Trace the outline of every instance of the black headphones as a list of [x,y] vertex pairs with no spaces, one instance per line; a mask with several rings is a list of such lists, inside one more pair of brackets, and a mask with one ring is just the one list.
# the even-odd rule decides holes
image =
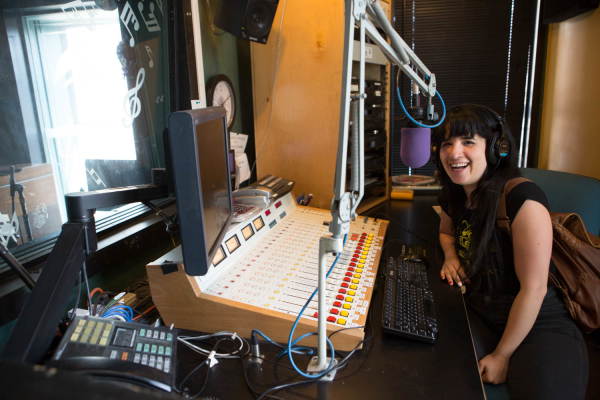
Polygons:
[[[464,104],[462,105],[477,106],[484,108],[493,113],[496,118],[498,123],[496,129],[493,131],[492,138],[487,148],[486,156],[488,164],[490,164],[493,169],[496,169],[499,165],[500,161],[508,156],[510,148],[510,143],[506,131],[504,121],[495,111],[488,107],[474,104]],[[439,170],[443,169],[440,158],[440,149],[437,149],[436,153],[436,163]]]
[[491,141],[488,147],[487,156],[488,163],[492,165],[494,169],[497,168],[500,163],[500,161],[508,156],[510,148],[510,143],[507,136],[503,119],[494,111],[487,107],[482,106],[492,112],[496,116],[500,129],[496,129],[493,133]]

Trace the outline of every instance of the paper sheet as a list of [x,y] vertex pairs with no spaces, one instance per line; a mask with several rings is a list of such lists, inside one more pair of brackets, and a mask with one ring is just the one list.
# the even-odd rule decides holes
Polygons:
[[240,174],[239,182],[241,183],[249,179],[250,177],[250,169],[248,161],[247,154],[245,153],[241,153],[243,154],[237,154],[236,157],[236,163],[238,164],[239,168],[239,176]]
[[248,139],[248,135],[235,133],[234,132],[230,132],[230,146],[235,152],[236,156],[240,155],[244,153],[245,153],[245,149],[247,144]]
[[191,105],[192,109],[196,109],[203,108],[201,100],[191,100]]

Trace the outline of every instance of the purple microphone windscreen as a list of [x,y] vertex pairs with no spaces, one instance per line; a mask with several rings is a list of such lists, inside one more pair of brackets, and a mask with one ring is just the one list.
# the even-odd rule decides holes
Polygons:
[[431,128],[402,128],[401,133],[401,159],[403,163],[412,168],[418,168],[423,166],[429,161],[431,154],[430,144],[431,142]]

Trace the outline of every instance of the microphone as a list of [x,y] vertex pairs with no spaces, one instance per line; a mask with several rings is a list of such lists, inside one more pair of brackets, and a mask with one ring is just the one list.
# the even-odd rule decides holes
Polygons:
[[431,156],[431,128],[401,128],[401,159],[403,163],[412,168],[417,168],[421,167],[427,163]]

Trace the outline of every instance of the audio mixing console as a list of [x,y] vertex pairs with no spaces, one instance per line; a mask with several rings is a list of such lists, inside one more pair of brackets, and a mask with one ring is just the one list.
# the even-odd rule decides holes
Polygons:
[[[331,220],[330,212],[297,205],[289,192],[254,219],[230,227],[206,276],[192,278],[183,272],[181,248],[175,249],[147,267],[153,299],[166,324],[174,323],[175,327],[208,332],[227,330],[249,337],[252,329],[258,329],[277,341],[286,343],[292,323],[307,300],[317,287],[319,237],[330,234],[326,222]],[[365,326],[388,221],[359,217],[351,225],[343,252],[327,281],[328,332],[343,328]],[[317,331],[317,296],[315,296],[301,317],[296,335]],[[364,338],[364,329],[342,331],[333,337],[336,349],[350,350]],[[331,266],[335,258],[330,254],[326,265]]]

